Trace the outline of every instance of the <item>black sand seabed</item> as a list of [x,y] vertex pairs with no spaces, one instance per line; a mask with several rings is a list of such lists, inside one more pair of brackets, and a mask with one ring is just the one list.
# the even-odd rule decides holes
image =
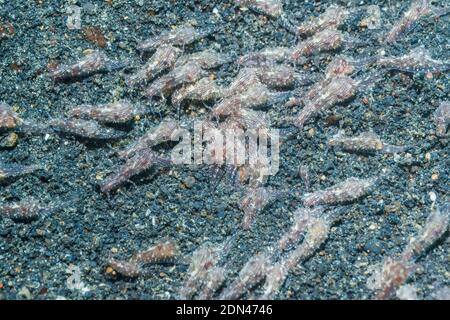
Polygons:
[[[109,42],[104,51],[112,58],[129,59],[136,66],[143,64],[135,48],[138,41],[186,21],[195,24],[201,29],[216,28],[211,36],[193,45],[189,50],[196,51],[207,47],[237,55],[271,46],[293,46],[297,39],[273,21],[251,11],[241,10],[230,1],[12,1],[0,0],[0,20],[12,23],[15,29],[14,37],[0,40],[0,100],[16,108],[23,118],[41,122],[54,117],[61,117],[70,105],[83,103],[100,104],[122,97],[147,103],[155,113],[135,122],[128,138],[118,143],[99,145],[56,135],[20,135],[17,147],[0,150],[1,162],[42,165],[45,169],[0,187],[1,202],[16,201],[30,196],[44,203],[63,203],[64,208],[30,223],[19,223],[0,218],[0,299],[93,299],[175,299],[188,267],[183,264],[151,265],[149,275],[135,279],[112,279],[105,274],[105,262],[109,257],[126,258],[166,237],[174,239],[184,254],[188,254],[206,241],[218,244],[234,233],[239,232],[238,239],[226,259],[232,275],[225,282],[229,283],[251,255],[272,243],[290,226],[292,213],[301,203],[298,197],[307,191],[298,173],[301,165],[307,165],[311,173],[311,190],[322,189],[352,176],[363,177],[379,175],[383,167],[392,170],[372,194],[352,204],[340,207],[342,218],[333,228],[328,240],[313,257],[291,272],[277,298],[282,299],[369,299],[374,293],[366,287],[368,267],[401,250],[424,223],[431,210],[430,191],[436,194],[438,204],[448,201],[449,183],[448,138],[436,138],[432,114],[442,100],[448,100],[449,73],[434,75],[430,80],[426,76],[391,72],[369,92],[344,105],[336,106],[311,122],[293,139],[282,145],[280,171],[267,184],[277,189],[292,190],[291,195],[276,202],[258,216],[251,231],[238,231],[243,215],[236,204],[243,192],[225,177],[212,192],[214,170],[210,167],[177,167],[140,176],[108,197],[99,192],[99,179],[113,171],[121,162],[112,152],[139,136],[164,116],[177,116],[176,110],[164,102],[150,104],[141,94],[126,87],[123,72],[113,72],[72,83],[55,83],[45,74],[47,65],[52,61],[65,62],[77,60],[85,49],[96,49],[95,45],[85,40],[81,30],[69,30],[66,25],[66,8],[69,3],[82,7],[82,26],[99,26]],[[350,7],[377,3],[382,9],[383,26],[377,30],[362,30],[358,25],[360,19],[349,19],[343,29],[368,44],[362,47],[346,49],[341,53],[351,56],[371,55],[383,48],[387,55],[400,55],[421,44],[428,48],[436,59],[448,59],[450,31],[448,17],[423,19],[394,46],[380,46],[378,41],[409,5],[409,1],[336,1]],[[395,156],[385,155],[361,156],[327,150],[326,140],[339,130],[339,124],[327,124],[325,119],[333,114],[341,117],[341,128],[354,133],[372,130],[392,145],[414,145],[412,151]],[[419,298],[428,298],[437,288],[448,285],[450,276],[448,242],[444,239],[419,261],[420,268],[409,281],[417,287]],[[309,15],[324,11],[331,3],[326,1],[284,1],[284,8],[294,20],[301,21]],[[78,267],[86,290],[70,290],[67,285],[69,266]],[[277,105],[269,113],[275,127],[283,116],[296,114],[299,109],[289,110]],[[226,82],[236,75],[238,68],[232,64],[221,67],[215,74]],[[312,60],[311,72],[322,72],[332,54],[324,54]],[[201,106],[184,109],[182,119],[193,119],[201,114]],[[436,6],[443,6],[446,1],[436,1]],[[432,174],[438,174],[438,180],[432,181]]]

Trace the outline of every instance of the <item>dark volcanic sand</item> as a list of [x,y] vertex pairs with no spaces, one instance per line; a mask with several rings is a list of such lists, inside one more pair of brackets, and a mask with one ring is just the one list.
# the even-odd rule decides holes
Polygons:
[[[99,192],[98,182],[123,162],[112,153],[137,138],[163,116],[177,117],[177,110],[165,102],[151,103],[141,96],[141,91],[128,89],[124,83],[124,71],[93,76],[80,82],[55,83],[45,75],[47,64],[78,60],[83,50],[97,47],[85,39],[81,30],[69,30],[66,26],[66,1],[0,1],[0,21],[13,23],[15,36],[0,41],[0,100],[16,108],[23,119],[44,122],[53,117],[61,117],[72,104],[98,104],[121,98],[145,102],[154,112],[133,123],[128,138],[117,143],[96,144],[56,135],[20,135],[17,147],[0,149],[0,162],[43,165],[44,169],[0,187],[0,198],[2,202],[15,201],[31,196],[44,203],[61,203],[63,208],[30,223],[20,223],[0,218],[0,299],[53,299],[60,297],[71,299],[174,299],[184,279],[187,266],[181,263],[150,266],[149,275],[135,279],[113,279],[105,274],[105,262],[109,257],[126,258],[166,237],[173,238],[185,255],[206,241],[217,243],[238,232],[236,243],[226,258],[232,275],[236,275],[250,256],[272,243],[290,226],[293,211],[302,204],[299,198],[306,190],[298,173],[301,165],[310,167],[311,190],[322,189],[352,176],[363,177],[379,175],[384,167],[392,171],[370,196],[340,208],[342,218],[335,224],[327,241],[313,257],[291,272],[277,297],[281,299],[369,299],[374,293],[366,287],[369,266],[403,250],[409,238],[418,231],[431,211],[430,191],[437,195],[437,205],[448,201],[449,182],[448,138],[437,139],[432,116],[440,102],[449,98],[449,74],[435,74],[430,80],[425,76],[391,72],[369,92],[359,95],[349,103],[337,106],[314,119],[295,137],[282,145],[280,172],[269,179],[268,186],[292,192],[259,215],[250,231],[238,230],[243,214],[236,205],[243,191],[226,176],[213,191],[215,175],[212,167],[176,167],[139,176],[108,197]],[[237,56],[269,46],[293,46],[296,38],[272,20],[251,11],[243,11],[229,1],[112,1],[67,1],[82,6],[82,26],[98,26],[108,41],[105,51],[111,58],[128,59],[137,67],[143,62],[135,49],[138,41],[185,22],[196,24],[199,29],[215,28],[216,32],[187,49],[194,52],[208,47]],[[345,49],[342,53],[351,56],[366,56],[384,49],[387,55],[401,55],[420,45],[425,45],[436,59],[448,59],[450,31],[448,17],[423,19],[394,46],[381,46],[378,41],[409,5],[409,1],[337,1],[350,7],[374,3],[381,7],[383,22],[379,30],[364,30],[359,27],[359,18],[350,18],[342,29],[368,45]],[[353,134],[373,130],[386,142],[396,145],[414,145],[412,151],[395,156],[387,155],[361,156],[327,150],[326,142],[340,127]],[[419,261],[420,268],[409,281],[417,287],[419,297],[427,299],[436,288],[449,284],[449,241],[442,241]],[[296,22],[324,10],[331,2],[284,1],[284,9]],[[69,290],[66,283],[70,264],[80,268],[82,280],[89,291]],[[275,104],[269,113],[276,128],[284,115],[294,115],[301,109],[287,109]],[[322,72],[333,53],[313,57],[308,72]],[[216,76],[227,84],[237,73],[237,66],[230,64],[217,69]],[[182,119],[196,119],[206,112],[205,108],[194,106],[183,109]],[[327,123],[325,119],[333,115],[341,117],[340,123]]]

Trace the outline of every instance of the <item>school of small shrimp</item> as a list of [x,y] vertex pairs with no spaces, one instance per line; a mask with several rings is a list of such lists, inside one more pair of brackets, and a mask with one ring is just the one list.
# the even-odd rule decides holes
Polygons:
[[[450,259],[448,233],[450,223],[449,182],[450,99],[449,94],[450,49],[449,6],[445,1],[418,0],[402,1],[312,1],[266,0],[143,2],[113,0],[81,6],[81,28],[68,29],[63,6],[25,4],[19,14],[15,1],[0,6],[0,299],[450,299]],[[178,164],[170,155],[182,144],[174,137],[179,130],[192,131],[196,125],[205,134],[221,130],[270,132],[280,130],[279,172],[269,175],[261,163],[210,164],[206,163]],[[222,142],[208,142],[222,144],[204,157],[211,159],[226,151]],[[42,22],[26,20],[27,14],[36,9]]]

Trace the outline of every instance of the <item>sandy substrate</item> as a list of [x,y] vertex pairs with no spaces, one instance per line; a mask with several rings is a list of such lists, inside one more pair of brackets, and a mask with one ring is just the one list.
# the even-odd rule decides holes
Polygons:
[[[283,299],[366,299],[374,297],[374,292],[366,287],[369,266],[401,251],[423,225],[433,206],[448,202],[449,182],[449,137],[437,138],[432,116],[441,101],[449,99],[449,73],[431,75],[390,72],[368,92],[363,92],[350,102],[333,107],[310,122],[280,149],[280,171],[267,182],[268,186],[289,192],[257,216],[251,230],[240,230],[243,214],[237,204],[244,191],[228,174],[216,184],[217,175],[211,166],[178,166],[141,175],[108,196],[99,192],[99,182],[123,162],[113,154],[166,116],[177,117],[177,110],[168,102],[151,102],[142,96],[141,91],[128,88],[123,81],[128,70],[112,72],[69,83],[55,83],[46,74],[48,65],[78,60],[85,49],[97,49],[99,45],[88,41],[81,30],[69,30],[66,25],[66,4],[60,1],[0,1],[0,23],[10,22],[14,27],[14,34],[0,41],[0,100],[15,108],[23,119],[44,123],[49,119],[63,116],[70,106],[83,103],[98,104],[124,98],[144,103],[153,112],[128,127],[128,137],[118,142],[96,143],[53,134],[19,135],[16,147],[0,149],[0,161],[6,163],[37,164],[44,168],[0,187],[0,200],[4,203],[33,197],[42,203],[61,206],[58,210],[29,223],[20,223],[0,217],[0,299],[53,299],[60,297],[71,299],[174,299],[186,276],[187,265],[182,261],[148,266],[148,275],[134,279],[112,276],[106,272],[106,260],[111,257],[125,259],[165,238],[171,238],[178,244],[182,253],[188,255],[205,242],[220,243],[234,234],[235,241],[228,255],[222,258],[230,272],[224,284],[230,283],[250,256],[276,241],[291,224],[292,213],[301,205],[301,195],[308,191],[322,189],[352,177],[379,176],[384,168],[390,171],[370,195],[358,201],[337,208],[341,218],[332,228],[328,239],[313,256],[290,273],[276,298]],[[135,48],[140,40],[188,21],[203,30],[215,29],[211,35],[186,49],[190,52],[211,48],[235,56],[272,46],[292,46],[298,41],[277,22],[254,12],[240,9],[229,1],[69,1],[81,7],[83,27],[98,26],[106,40],[105,54],[116,59],[127,59],[136,67],[143,63]],[[379,29],[369,30],[359,26],[360,16],[351,17],[341,29],[364,45],[349,46],[338,52],[354,57],[369,56],[384,50],[386,55],[403,55],[413,48],[422,45],[429,49],[435,59],[448,60],[450,34],[448,16],[424,19],[393,46],[379,44],[392,24],[410,4],[406,1],[339,1],[346,6],[352,7],[374,3],[382,8],[382,23]],[[417,287],[418,298],[430,298],[435,290],[449,284],[449,245],[445,237],[418,261],[419,270],[407,281]],[[397,155],[379,154],[367,156],[332,151],[325,142],[341,129],[354,134],[371,130],[391,145],[412,145],[412,150]],[[330,2],[285,1],[284,9],[294,23],[324,11]],[[315,56],[308,64],[296,67],[313,75],[322,72],[336,52]],[[274,127],[284,126],[283,117],[297,114],[300,108],[286,108],[280,103],[268,111]],[[216,77],[226,85],[238,73],[236,64],[226,64],[215,71]],[[181,121],[204,117],[207,108],[198,105],[188,105],[181,112]],[[84,288],[71,290],[67,283],[73,269],[79,269]],[[310,185],[307,191],[299,173],[301,166],[307,166],[310,173]],[[436,194],[436,204],[430,197],[430,192]],[[436,6],[443,6],[445,1],[436,1]],[[162,153],[171,149],[162,145]]]

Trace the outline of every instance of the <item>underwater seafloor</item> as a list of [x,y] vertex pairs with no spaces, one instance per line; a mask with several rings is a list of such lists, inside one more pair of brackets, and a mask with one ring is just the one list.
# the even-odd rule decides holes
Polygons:
[[[139,41],[184,23],[189,23],[201,30],[215,30],[210,35],[184,48],[188,53],[210,48],[235,57],[268,47],[296,45],[298,39],[273,19],[251,10],[242,9],[231,1],[150,1],[128,0],[94,1],[0,1],[0,24],[8,35],[0,40],[0,100],[13,108],[24,119],[44,124],[50,119],[63,117],[70,106],[81,104],[100,104],[123,98],[144,104],[152,111],[125,127],[127,137],[118,141],[100,143],[52,132],[32,134],[20,132],[13,146],[1,146],[0,161],[7,164],[38,165],[41,169],[0,186],[0,200],[3,205],[32,197],[41,204],[58,207],[34,220],[23,222],[0,216],[0,299],[175,299],[187,276],[188,264],[184,258],[146,266],[146,274],[133,278],[117,275],[106,267],[111,257],[124,260],[164,239],[173,239],[183,257],[187,257],[204,243],[219,244],[233,236],[233,242],[222,263],[228,269],[223,288],[230,284],[250,257],[274,243],[292,225],[292,213],[301,206],[303,193],[327,188],[350,177],[366,178],[387,173],[370,194],[354,202],[336,206],[340,218],[331,228],[327,240],[307,259],[291,270],[275,299],[373,299],[376,293],[367,286],[370,267],[402,251],[411,237],[417,234],[434,208],[448,202],[449,182],[449,138],[436,136],[433,114],[441,102],[449,99],[449,72],[427,74],[390,71],[369,90],[360,93],[351,101],[337,105],[321,113],[280,146],[280,172],[268,178],[267,187],[288,192],[259,213],[250,229],[244,231],[240,226],[243,216],[238,204],[244,189],[227,171],[223,176],[212,166],[177,166],[145,172],[109,194],[100,193],[99,183],[124,162],[114,154],[166,117],[178,118],[178,111],[166,100],[150,100],[142,96],[142,90],[126,86],[125,76],[144,63],[136,47]],[[381,7],[382,24],[374,29],[363,28],[358,15],[351,16],[340,29],[360,43],[316,56],[297,68],[312,75],[321,74],[333,56],[367,57],[384,51],[386,56],[400,56],[419,46],[427,47],[434,59],[448,60],[450,32],[448,16],[422,18],[393,45],[383,44],[384,35],[410,5],[409,1],[333,1],[347,8],[376,4]],[[417,260],[417,269],[406,282],[415,288],[418,299],[430,299],[438,289],[449,286],[450,258],[448,233]],[[90,76],[80,81],[58,82],[48,77],[47,66],[77,61],[86,49],[101,49],[111,58],[130,61],[128,68]],[[412,145],[410,150],[395,155],[382,153],[367,155],[338,152],[327,146],[327,140],[341,129],[353,135],[370,130],[391,145]],[[284,10],[294,25],[323,12],[332,4],[327,1],[289,1],[284,1]],[[302,108],[289,108],[277,103],[267,110],[274,128],[284,126],[283,117],[296,115]],[[181,121],[202,118],[213,104],[185,104],[181,111]],[[228,63],[214,70],[215,77],[227,85],[237,73],[239,65]],[[81,29],[69,30],[66,24],[68,4],[81,7]],[[242,295],[243,299],[258,296],[263,287],[259,285]],[[101,36],[87,38],[85,27],[97,27]],[[300,168],[308,168],[310,186],[306,187]],[[74,287],[71,283],[75,272],[82,284]],[[433,6],[444,6],[446,1],[434,1]]]

